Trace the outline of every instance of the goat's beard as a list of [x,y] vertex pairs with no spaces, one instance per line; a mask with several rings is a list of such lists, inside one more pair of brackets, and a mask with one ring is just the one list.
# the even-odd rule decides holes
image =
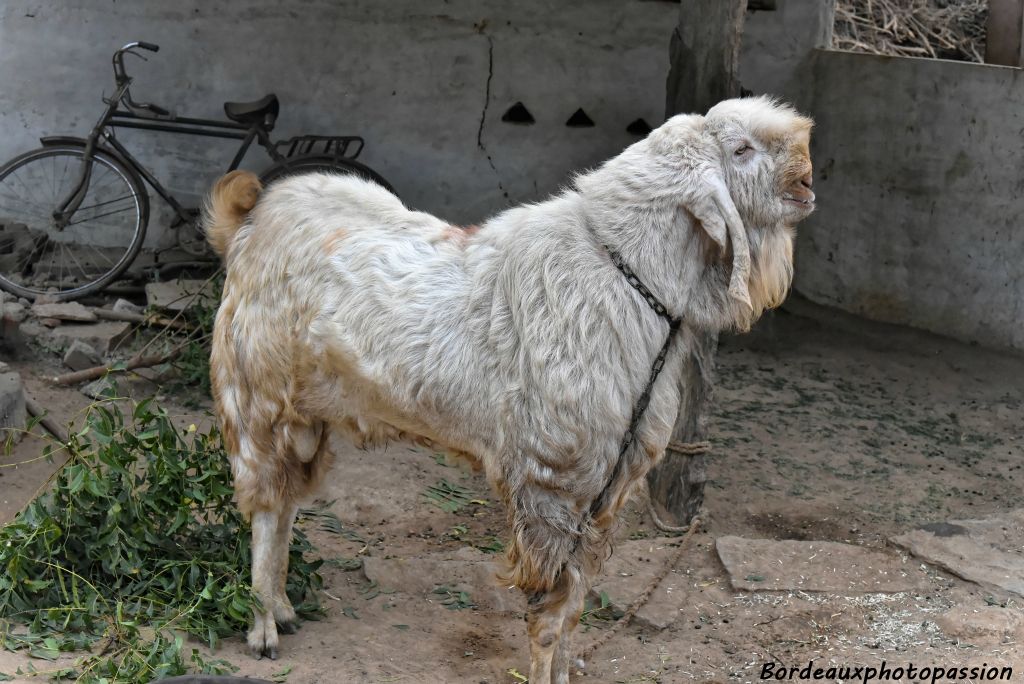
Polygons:
[[756,229],[748,231],[751,253],[751,271],[748,284],[751,307],[747,307],[745,303],[732,300],[733,324],[738,331],[747,332],[765,310],[775,308],[782,304],[788,293],[793,279],[793,255],[794,229],[783,225],[777,225],[766,229]]

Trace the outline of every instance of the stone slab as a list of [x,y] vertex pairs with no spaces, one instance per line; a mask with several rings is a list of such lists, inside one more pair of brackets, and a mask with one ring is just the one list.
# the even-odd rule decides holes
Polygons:
[[1024,617],[1018,609],[995,606],[983,606],[979,607],[959,605],[938,616],[935,621],[940,630],[947,636],[964,640],[973,643],[981,639],[986,639],[999,641],[1007,637],[1019,641],[1024,634]]
[[938,566],[964,579],[988,588],[1024,596],[1024,558],[1019,551],[1024,545],[1024,509],[1017,509],[993,518],[973,520],[955,520],[927,525],[892,538],[892,542],[924,561]]
[[9,371],[5,363],[3,368],[0,372],[0,449],[8,436],[8,430],[12,428],[15,432],[15,441],[20,440],[20,430],[26,426],[27,415],[24,392],[20,376],[17,372]]
[[112,311],[121,313],[138,314],[140,315],[144,313],[144,307],[139,306],[127,300],[119,298],[112,306]]
[[77,371],[97,366],[101,364],[101,359],[94,349],[87,343],[80,339],[74,339],[63,357],[63,364],[72,370]]
[[215,295],[212,282],[201,280],[181,280],[172,282],[148,283],[145,288],[148,305],[155,308],[176,312],[184,310],[199,302],[212,306],[215,302]]
[[891,553],[839,542],[754,539],[726,536],[716,540],[716,549],[729,574],[731,583],[735,589],[753,591],[791,591],[826,592],[840,594],[889,593],[924,590],[930,587],[929,578],[914,563],[906,562]]
[[80,392],[91,399],[98,400],[118,396],[117,385],[110,377],[101,377],[84,385],[80,388]]
[[20,327],[26,319],[28,314],[25,306],[18,302],[6,301],[0,304],[0,339],[4,340],[7,345],[16,348],[22,346],[24,342],[24,336],[21,332]]
[[96,314],[78,302],[60,302],[56,303],[37,303],[32,306],[31,311],[33,315],[39,318],[48,318],[57,319],[62,321],[85,322],[93,322],[97,320]]
[[68,349],[77,339],[87,344],[100,354],[108,354],[122,341],[128,336],[132,328],[131,323],[118,321],[101,321],[96,323],[76,324],[63,325],[42,334],[40,342],[44,344],[62,349]]

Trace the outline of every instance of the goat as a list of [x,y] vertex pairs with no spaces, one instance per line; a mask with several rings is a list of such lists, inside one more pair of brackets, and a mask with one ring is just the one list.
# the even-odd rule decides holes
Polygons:
[[[597,169],[577,176],[572,187],[544,202],[510,209],[468,232],[428,214],[409,210],[388,190],[360,178],[319,173],[287,178],[262,191],[255,175],[236,171],[222,178],[211,193],[206,219],[209,241],[226,262],[227,276],[215,326],[211,363],[215,401],[233,471],[237,503],[252,522],[253,588],[261,603],[247,641],[254,656],[278,656],[278,626],[296,618],[284,591],[289,537],[299,499],[311,493],[328,469],[332,433],[365,448],[398,439],[422,440],[478,459],[506,507],[512,534],[506,579],[527,593],[532,684],[566,684],[571,661],[570,636],[580,617],[586,593],[605,556],[618,510],[665,450],[681,401],[676,381],[694,331],[746,330],[766,308],[779,305],[791,284],[794,226],[814,209],[808,141],[813,122],[767,97],[723,101],[704,115],[678,115]],[[683,335],[668,345],[661,382],[655,382],[632,442],[619,448],[666,332],[665,324],[609,257],[616,253],[669,312],[683,321]]]

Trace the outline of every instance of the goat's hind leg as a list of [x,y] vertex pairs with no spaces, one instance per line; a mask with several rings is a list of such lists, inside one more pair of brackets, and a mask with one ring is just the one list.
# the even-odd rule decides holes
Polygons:
[[289,565],[289,557],[292,529],[296,519],[298,508],[297,504],[291,504],[279,512],[276,531],[277,537],[272,551],[278,556],[274,559],[274,567],[276,572],[274,587],[274,599],[271,609],[280,632],[286,634],[291,634],[295,632],[296,613],[288,597],[286,588]]
[[293,634],[296,615],[285,591],[289,559],[289,552],[291,532],[297,512],[297,505],[290,502],[283,502],[274,509],[255,512],[252,516],[252,573],[253,591],[263,607],[254,610],[254,624],[248,635],[248,644],[253,657],[266,656],[276,660],[278,653],[278,633]]
[[[253,591],[261,605],[254,608],[254,618],[253,625],[248,634],[247,642],[252,655],[257,658],[265,656],[276,660],[278,656],[278,635],[275,617],[276,586],[279,573],[278,564],[280,557],[278,527],[283,510],[270,510],[255,511],[251,516],[252,533],[252,581]],[[284,557],[287,563],[287,546]]]
[[[250,649],[255,657],[264,655],[277,659],[277,633],[293,634],[297,616],[286,591],[291,536],[298,509],[296,502],[286,498],[264,516],[253,514],[253,589],[263,605],[262,617],[258,612],[249,639]],[[331,461],[328,430],[322,422],[309,425],[287,425],[281,431],[285,438],[278,444],[278,450],[288,458],[291,477],[301,481],[300,491],[312,491],[319,483]],[[262,634],[263,648],[258,646]]]

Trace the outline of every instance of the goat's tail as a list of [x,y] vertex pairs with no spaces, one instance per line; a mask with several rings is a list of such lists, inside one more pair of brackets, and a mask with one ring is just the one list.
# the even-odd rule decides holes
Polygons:
[[223,260],[226,256],[234,237],[257,202],[262,186],[257,176],[250,172],[235,169],[218,180],[209,196],[205,207],[204,226],[207,239],[212,248]]

